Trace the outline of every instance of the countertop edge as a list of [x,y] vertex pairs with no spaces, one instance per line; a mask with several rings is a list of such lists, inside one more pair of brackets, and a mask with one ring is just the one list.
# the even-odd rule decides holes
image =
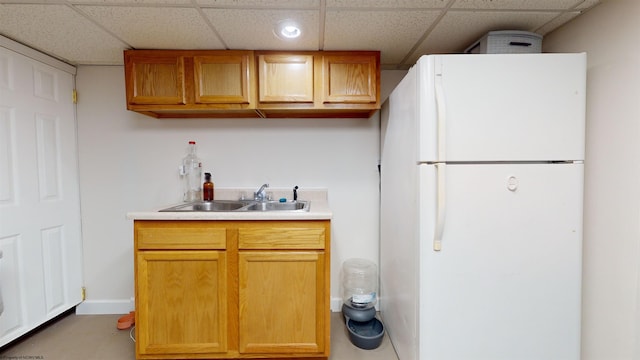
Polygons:
[[[223,221],[262,220],[331,220],[333,215],[328,206],[328,198],[326,189],[312,189],[308,190],[299,190],[299,200],[310,201],[310,208],[308,212],[281,211],[253,212],[160,212],[158,211],[172,206],[171,205],[163,206],[147,211],[134,211],[126,213],[126,218],[130,220],[216,220]],[[238,194],[243,194],[249,190],[244,188],[240,189],[232,188],[234,189],[216,189],[216,200],[234,200],[239,198]],[[276,198],[285,197],[289,190],[281,189],[271,189]]]

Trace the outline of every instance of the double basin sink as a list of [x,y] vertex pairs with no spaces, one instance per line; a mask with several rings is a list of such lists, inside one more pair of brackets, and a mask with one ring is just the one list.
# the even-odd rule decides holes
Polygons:
[[300,212],[309,211],[310,203],[307,201],[296,201],[290,202],[268,201],[240,200],[236,201],[230,200],[215,200],[208,202],[202,201],[187,203],[160,210],[160,212],[240,212],[291,211]]

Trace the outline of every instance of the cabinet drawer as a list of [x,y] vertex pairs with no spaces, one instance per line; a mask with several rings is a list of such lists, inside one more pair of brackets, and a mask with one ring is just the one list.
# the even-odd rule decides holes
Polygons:
[[242,227],[238,229],[238,243],[240,249],[325,249],[325,228],[298,228],[276,227],[272,228],[264,227]]
[[227,230],[225,227],[206,225],[202,223],[185,221],[171,222],[164,221],[160,222],[149,221],[147,222],[135,222],[135,240],[138,249],[226,249]]

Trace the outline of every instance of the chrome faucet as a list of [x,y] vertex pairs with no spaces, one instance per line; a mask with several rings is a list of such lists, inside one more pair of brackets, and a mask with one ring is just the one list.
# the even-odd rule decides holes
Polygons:
[[259,201],[265,201],[266,196],[265,191],[265,189],[269,187],[269,185],[268,183],[264,183],[254,194],[254,200]]

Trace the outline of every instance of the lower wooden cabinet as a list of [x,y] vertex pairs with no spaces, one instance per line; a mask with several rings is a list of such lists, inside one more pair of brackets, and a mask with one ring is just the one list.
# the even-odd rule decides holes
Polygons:
[[207,358],[214,359],[254,358],[259,359],[278,358],[327,359],[330,351],[330,262],[329,258],[330,224],[329,220],[299,221],[178,221],[136,220],[134,224],[136,297],[136,358],[143,359]]
[[228,328],[227,319],[227,274],[226,253],[222,251],[172,251],[140,251],[137,256],[137,325],[143,329],[136,338],[139,354],[187,354],[226,353]]
[[324,274],[325,262],[323,252],[273,251],[260,252],[252,251],[241,251],[239,255],[240,283],[240,354],[262,353],[277,354],[294,352],[316,354],[325,352],[325,322],[326,304],[322,295],[325,287]]

